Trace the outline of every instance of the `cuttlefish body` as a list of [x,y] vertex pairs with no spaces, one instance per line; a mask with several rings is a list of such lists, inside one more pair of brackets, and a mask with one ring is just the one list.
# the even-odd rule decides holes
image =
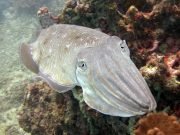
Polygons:
[[58,24],[49,27],[49,28],[42,30],[37,40],[29,45],[25,44],[21,45],[21,58],[26,67],[40,76],[53,88],[60,92],[65,92],[71,89],[77,85],[82,87],[84,101],[91,107],[102,113],[117,116],[128,117],[136,115],[140,115],[153,110],[156,108],[156,103],[145,81],[136,67],[130,58],[130,53],[126,43],[116,36],[110,36],[99,31],[92,29],[80,26],[62,24]]
[[100,45],[102,41],[108,38],[109,36],[99,31],[93,29],[72,25],[58,24],[60,25],[54,25],[46,29],[43,29],[40,34],[36,41],[30,44],[31,45],[23,44],[21,47],[21,58],[24,64],[32,71],[38,74],[44,78],[49,84],[52,87],[60,92],[64,92],[69,90],[76,86],[78,84],[75,73],[76,69],[75,64],[76,66],[76,61],[78,53],[84,48],[93,47]]

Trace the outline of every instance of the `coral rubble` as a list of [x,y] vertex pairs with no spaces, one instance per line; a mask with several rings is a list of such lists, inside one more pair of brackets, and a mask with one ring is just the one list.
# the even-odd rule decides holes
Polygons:
[[175,116],[168,116],[168,114],[164,113],[151,113],[146,116],[147,117],[142,118],[138,121],[136,129],[134,131],[135,135],[179,135],[180,133],[180,124]]

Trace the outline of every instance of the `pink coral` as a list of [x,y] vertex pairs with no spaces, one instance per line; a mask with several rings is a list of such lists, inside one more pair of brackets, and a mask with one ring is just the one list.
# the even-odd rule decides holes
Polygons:
[[178,51],[178,52],[174,54],[170,54],[164,57],[164,64],[166,65],[167,75],[166,79],[164,79],[165,85],[168,88],[172,89],[174,93],[175,92],[176,92],[180,90],[180,51]]
[[175,54],[170,54],[164,57],[164,62],[167,68],[167,71],[170,77],[171,76],[180,75],[180,51],[179,51]]

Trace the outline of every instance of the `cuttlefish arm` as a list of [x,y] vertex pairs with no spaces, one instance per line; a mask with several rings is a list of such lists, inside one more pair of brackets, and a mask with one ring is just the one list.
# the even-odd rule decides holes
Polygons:
[[[100,112],[111,115],[115,116],[128,117],[136,115],[141,115],[147,112],[154,110],[156,107],[156,103],[145,81],[141,75],[139,71],[131,60],[129,56],[129,50],[123,49],[128,46],[122,41],[116,37],[110,37],[103,45],[96,48],[87,48],[81,51],[78,56],[76,73],[77,79],[83,90],[83,94],[84,100],[90,107],[95,109]],[[121,47],[120,43],[124,43],[124,47],[122,48]]]
[[50,87],[61,93],[64,92],[65,92],[72,89],[73,87],[74,89],[74,85],[72,86],[67,86],[60,84],[59,84],[49,76],[41,72],[41,70],[39,68],[38,64],[36,64],[36,63],[33,59],[31,52],[31,45],[27,44],[22,44],[20,47],[20,57],[22,62],[28,69],[37,74],[38,74],[40,78],[41,78],[50,85]]

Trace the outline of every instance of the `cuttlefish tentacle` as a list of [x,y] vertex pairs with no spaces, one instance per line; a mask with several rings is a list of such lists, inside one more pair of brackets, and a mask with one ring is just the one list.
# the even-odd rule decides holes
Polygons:
[[[95,109],[106,114],[117,116],[122,116],[126,117],[131,116],[143,114],[150,111],[154,110],[156,107],[156,103],[146,83],[136,67],[133,63],[128,55],[121,50],[125,50],[118,45],[118,43],[114,43],[114,39],[112,37],[103,43],[108,45],[104,45],[94,48],[87,48],[83,50],[79,54],[78,59],[78,63],[82,63],[82,60],[86,66],[86,70],[82,70],[82,67],[77,64],[76,76],[83,89],[83,94],[85,102],[90,106]],[[96,103],[99,101],[94,101],[93,97],[95,97],[102,102]],[[113,45],[109,45],[110,41],[108,40],[112,40]],[[118,111],[109,111],[113,108]],[[100,108],[101,104],[105,107]],[[118,112],[119,109],[119,114]]]
[[[137,103],[142,101],[138,101],[138,97],[134,98],[132,98],[132,96],[136,96],[133,92],[129,91],[128,92],[129,88],[128,89],[127,85],[129,81],[123,76],[124,75],[118,74],[112,71],[112,68],[118,68],[111,65],[114,64],[117,66],[119,66],[114,63],[110,64],[104,63],[104,61],[112,61],[112,59],[109,59],[104,56],[103,61],[102,59],[99,63],[101,64],[97,67],[99,67],[99,72],[101,72],[102,73],[97,74],[102,76],[97,76],[97,78],[96,83],[97,81],[99,85],[98,86],[99,89],[103,88],[107,90],[102,91],[108,91],[103,94],[107,94],[107,98],[114,98],[114,102],[113,104],[118,107],[118,106],[122,105],[122,106],[124,110],[129,109],[129,111],[140,111],[138,110],[143,109],[146,107],[142,108],[140,105],[143,103],[139,104],[141,103]],[[120,91],[117,90],[124,86],[124,90]],[[104,75],[104,72],[109,73],[110,76],[106,75]],[[105,68],[102,71],[102,67],[107,67]],[[123,103],[125,102],[122,102],[126,100],[126,104]],[[115,89],[115,91],[112,91],[112,89]],[[99,83],[98,81],[99,79]],[[120,101],[120,105],[119,103]],[[97,75],[96,73],[95,74]],[[127,92],[124,92],[125,91]],[[124,107],[125,106],[127,107]]]
[[[117,94],[116,92],[112,91],[112,89],[118,89],[120,88],[116,88],[116,83],[113,82],[112,79],[106,76],[102,73],[107,71],[102,71],[102,64],[98,65],[99,69],[97,69],[97,71],[93,73],[93,79],[89,79],[92,81],[92,85],[91,86],[94,91],[96,91],[96,94],[100,97],[108,104],[109,104],[115,108],[118,109],[123,112],[126,113],[133,115],[133,114],[136,115],[138,114],[135,112],[139,111],[140,107],[138,105],[137,108],[133,108],[132,105],[133,102],[127,101],[125,105],[124,100],[129,100],[127,99],[131,97],[120,93]],[[140,113],[141,112],[137,113],[140,114]],[[112,73],[111,76],[113,75]],[[96,85],[97,84],[99,85]]]
[[[139,71],[134,64],[127,55],[122,54],[117,52],[118,49],[113,49],[112,53],[113,53],[115,57],[108,60],[112,62],[112,65],[117,65],[119,72],[115,72],[114,76],[116,76],[116,80],[118,79],[117,77],[119,77],[119,81],[124,89],[127,88],[125,92],[125,94],[127,94],[131,96],[131,98],[130,98],[133,102],[138,104],[141,108],[142,109],[144,108],[147,112],[149,108],[151,110],[153,105],[156,105],[155,101],[145,81],[141,75]],[[110,66],[108,70],[116,68],[114,66],[114,68]],[[115,87],[117,83],[114,83],[114,85]],[[110,47],[108,51],[110,51],[111,48]],[[151,107],[151,103],[153,104]],[[106,67],[108,67],[107,65]],[[119,73],[120,72],[122,73]]]
[[[156,103],[153,96],[150,91],[148,86],[141,74],[135,65],[131,60],[129,56],[130,56],[130,52],[128,47],[125,41],[120,39],[119,37],[113,36],[107,39],[107,40],[108,44],[113,42],[114,45],[118,46],[119,43],[120,43],[120,48],[118,47],[117,49],[113,49],[113,48],[109,46],[107,47],[108,51],[109,52],[113,51],[111,52],[115,55],[116,54],[115,58],[112,60],[110,61],[115,62],[120,68],[122,65],[122,68],[118,70],[122,72],[125,73],[121,75],[125,75],[120,77],[122,81],[123,80],[127,83],[128,81],[128,85],[133,88],[135,87],[138,88],[139,86],[139,90],[136,91],[137,95],[139,95],[138,99],[142,93],[142,97],[145,97],[150,98],[147,100],[152,101],[146,104],[149,104],[149,109],[152,110],[156,108]],[[121,52],[123,56],[123,57],[121,56],[119,52]],[[118,43],[118,39],[122,41]],[[119,49],[121,49],[118,52],[116,51]],[[121,62],[118,60],[122,60]],[[114,43],[117,42],[118,44]]]

